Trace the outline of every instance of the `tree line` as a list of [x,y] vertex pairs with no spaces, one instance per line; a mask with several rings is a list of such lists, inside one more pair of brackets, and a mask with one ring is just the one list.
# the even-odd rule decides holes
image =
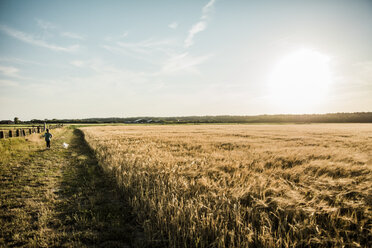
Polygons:
[[149,123],[172,124],[199,123],[372,123],[372,112],[356,112],[352,113],[339,113],[317,114],[289,114],[267,115],[243,116],[230,115],[208,116],[191,116],[169,117],[134,117],[120,118],[116,117],[104,118],[69,119],[33,119],[30,121],[22,121],[16,117],[13,122],[8,120],[2,121],[0,123],[7,124],[39,124],[48,123],[46,124],[55,123],[102,123]]

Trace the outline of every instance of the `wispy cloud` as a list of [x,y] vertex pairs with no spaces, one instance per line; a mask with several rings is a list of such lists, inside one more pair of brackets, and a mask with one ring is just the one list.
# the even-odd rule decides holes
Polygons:
[[209,15],[213,6],[216,1],[217,0],[211,0],[203,7],[202,11],[202,15],[200,18],[199,22],[193,25],[189,31],[188,35],[184,42],[184,46],[187,48],[193,45],[194,43],[194,38],[196,34],[201,32],[205,30],[207,27],[207,23]]
[[56,27],[55,25],[51,23],[44,20],[38,19],[36,19],[37,23],[39,27],[45,30],[55,29]]
[[114,65],[108,63],[98,58],[93,58],[95,59],[85,60],[75,60],[70,62],[70,64],[76,67],[81,68],[86,68],[94,71],[100,73],[115,73],[119,74],[124,73],[129,74],[128,70],[125,70]]
[[0,64],[0,73],[5,75],[8,76],[12,76],[16,75],[19,70],[17,68],[13,67],[1,66]]
[[[211,55],[193,55],[185,51],[182,41],[181,42],[174,39],[166,39],[168,38],[160,39],[150,38],[148,39],[142,40],[135,42],[129,42],[106,40],[109,44],[101,45],[104,49],[114,53],[120,53],[128,57],[143,61],[151,65],[147,73],[152,76],[164,76],[188,73],[199,74],[198,66],[203,63],[211,57]],[[194,25],[190,32],[194,33],[198,33],[206,28],[206,21],[202,21]],[[205,19],[210,11],[210,8],[213,6],[214,0],[213,0],[203,7],[203,15],[199,18]],[[74,61],[70,63],[77,67],[82,67],[87,65],[82,61]],[[176,27],[178,24],[175,22],[168,25],[171,26]]]
[[6,87],[15,87],[19,86],[19,83],[14,81],[8,80],[6,80],[0,79],[0,88],[1,86]]
[[[86,69],[91,70],[88,77],[76,77],[71,78],[71,82],[79,85],[84,84],[88,85],[93,88],[98,87],[104,90],[108,85],[118,87],[122,87],[131,85],[137,83],[142,83],[148,81],[150,78],[150,74],[142,71],[129,70],[124,67],[119,66],[108,63],[100,59],[96,58],[97,59],[85,60],[78,60],[70,62],[70,63],[78,68],[78,70]],[[103,81],[106,84],[102,84]]]
[[[48,33],[52,30],[58,30],[57,26],[54,24],[50,22],[44,20],[38,19],[36,19],[37,25],[42,29]],[[71,32],[62,32],[61,31],[60,36],[69,38],[74,39],[80,40],[84,40],[84,37],[81,35]]]
[[62,32],[60,35],[64,37],[75,39],[80,40],[84,40],[84,37],[78,34],[70,32]]
[[84,67],[85,63],[84,61],[78,60],[74,60],[76,61],[71,61],[70,64],[76,67]]
[[169,24],[168,27],[172,29],[177,29],[178,25],[178,23],[177,22],[173,22]]
[[25,65],[23,64],[40,65],[45,66],[46,64],[41,63],[34,61],[27,60],[18,58],[8,57],[0,57],[0,62],[13,63],[20,64]]
[[0,65],[0,76],[5,76],[5,77],[17,79],[28,80],[29,78],[24,77],[20,75],[19,76],[19,71],[21,71],[17,68],[12,66],[6,66]]
[[155,65],[159,63],[151,57],[147,51],[142,49],[143,50],[139,50],[130,48],[129,49],[127,48],[121,47],[117,45],[102,45],[102,48],[115,54],[122,54],[128,57],[145,62],[149,64]]
[[[172,74],[173,75],[180,73],[189,73],[198,74],[199,72],[197,67],[211,57],[211,55],[206,55],[196,56],[184,51],[183,46],[172,39],[155,39],[152,38],[136,42],[116,42],[115,44],[107,45],[103,45],[102,47],[107,50],[116,53],[121,53],[132,58],[146,62],[152,65],[156,71],[148,72],[153,76],[163,76]],[[74,61],[70,64],[79,67],[83,66],[82,61]]]
[[202,15],[201,19],[206,20],[204,19],[208,19],[209,14],[211,11],[213,6],[216,1],[217,0],[211,0],[203,7],[202,11]]
[[178,48],[176,40],[172,39],[157,39],[152,38],[148,39],[135,42],[116,42],[112,44],[101,45],[104,49],[114,53],[120,53],[137,60],[140,60],[153,65],[161,65],[160,61],[174,53],[174,50]]
[[77,44],[65,47],[64,46],[60,46],[48,43],[46,41],[35,38],[34,36],[14,29],[8,27],[4,25],[0,25],[0,30],[6,34],[12,37],[27,43],[37,46],[46,48],[55,51],[71,52],[75,51],[79,49],[79,45],[77,45]]
[[115,42],[121,40],[125,38],[129,35],[129,31],[126,31],[122,33],[117,35],[108,35],[103,38],[105,40],[103,41],[110,42]]
[[185,43],[185,47],[189,47],[193,45],[194,43],[193,39],[196,34],[202,31],[207,27],[207,23],[205,21],[201,21],[193,25],[193,26],[189,31],[188,37],[186,39],[184,43]]
[[117,42],[117,45],[123,48],[134,51],[140,53],[151,53],[155,51],[163,51],[167,50],[170,46],[174,46],[175,44],[174,40],[168,39],[163,39],[159,40],[150,38],[152,39],[143,40],[138,42],[131,43],[125,42]]
[[198,73],[196,66],[204,62],[211,57],[211,55],[199,56],[193,56],[191,55],[187,52],[179,54],[176,54],[168,59],[164,65],[162,69],[162,73],[165,74],[172,74],[180,72],[185,72]]

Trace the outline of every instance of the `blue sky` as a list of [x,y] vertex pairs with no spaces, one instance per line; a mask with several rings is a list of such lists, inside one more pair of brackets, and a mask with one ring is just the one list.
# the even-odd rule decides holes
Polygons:
[[[152,116],[217,115],[227,114],[244,115],[286,113],[314,113],[372,111],[372,2],[367,0],[276,1],[200,0],[180,1],[176,0],[142,1],[0,1],[0,119],[13,119],[16,115],[22,120],[37,118],[66,118]],[[313,96],[306,104],[291,96],[302,92],[293,91],[288,94],[286,105],[274,101],[271,95],[269,79],[279,62],[301,49],[305,49],[320,58],[327,57],[327,67],[332,78],[322,99]],[[317,94],[315,89],[311,94]]]

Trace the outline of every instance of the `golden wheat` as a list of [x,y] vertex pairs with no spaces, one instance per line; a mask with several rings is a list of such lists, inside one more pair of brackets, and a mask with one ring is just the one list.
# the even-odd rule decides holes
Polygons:
[[103,168],[110,173],[114,173],[118,183],[128,194],[132,205],[150,240],[172,247],[301,247],[305,246],[320,247],[350,247],[371,246],[372,234],[372,187],[372,126],[368,124],[325,124],[323,125],[201,125],[96,127],[82,128],[88,143],[95,152]]

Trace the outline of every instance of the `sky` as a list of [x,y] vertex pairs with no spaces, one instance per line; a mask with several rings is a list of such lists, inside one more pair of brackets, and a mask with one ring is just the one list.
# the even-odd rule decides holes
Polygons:
[[372,0],[314,0],[310,1],[270,0],[251,1],[235,0],[152,0],[122,1],[66,0],[44,1],[0,0],[0,119],[12,119],[17,116],[22,120],[64,118],[213,115],[255,115],[262,114],[360,112],[372,110]]

